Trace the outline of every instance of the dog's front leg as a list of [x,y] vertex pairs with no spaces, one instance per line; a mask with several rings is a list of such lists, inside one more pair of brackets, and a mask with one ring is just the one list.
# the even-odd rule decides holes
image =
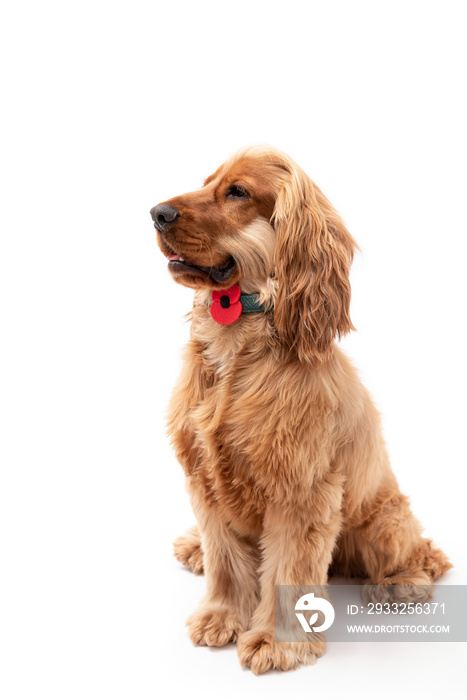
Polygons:
[[258,602],[258,576],[259,556],[257,547],[251,542],[240,536],[224,521],[222,512],[211,505],[208,510],[197,498],[198,504],[193,503],[198,522],[204,555],[204,564],[207,592],[198,609],[187,621],[190,637],[194,644],[213,646],[222,646],[231,641],[236,641],[239,635],[248,629],[251,617]]
[[261,546],[263,553],[260,582],[260,602],[254,613],[250,630],[240,636],[238,642],[238,653],[241,664],[249,666],[257,674],[273,668],[288,670],[295,668],[300,664],[313,664],[325,649],[324,633],[312,633],[309,638],[313,641],[281,643],[275,641],[275,585],[312,586],[326,585],[328,568],[331,562],[332,552],[341,526],[341,513],[340,509],[342,493],[340,480],[331,474],[313,487],[313,493],[303,501],[271,507],[266,515]]

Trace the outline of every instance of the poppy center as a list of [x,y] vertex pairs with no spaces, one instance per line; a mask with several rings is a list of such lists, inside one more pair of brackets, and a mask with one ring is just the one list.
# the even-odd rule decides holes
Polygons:
[[226,295],[222,295],[220,299],[220,304],[222,308],[226,309],[230,307],[230,300],[229,296]]

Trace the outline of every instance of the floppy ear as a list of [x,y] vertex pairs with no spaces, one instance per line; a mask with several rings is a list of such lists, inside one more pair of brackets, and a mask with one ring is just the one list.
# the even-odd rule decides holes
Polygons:
[[283,181],[279,190],[272,220],[277,234],[276,256],[277,296],[275,303],[274,321],[280,339],[304,361],[324,360],[334,338],[354,329],[349,315],[350,293],[349,272],[356,244],[337,213],[316,185],[294,164],[286,168],[288,175]]

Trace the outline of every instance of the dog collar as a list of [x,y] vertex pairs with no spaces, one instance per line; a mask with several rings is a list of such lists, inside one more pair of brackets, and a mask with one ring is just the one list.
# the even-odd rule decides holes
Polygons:
[[259,294],[246,294],[242,293],[238,283],[226,290],[214,290],[211,295],[212,301],[210,308],[211,317],[218,323],[224,325],[232,324],[239,318],[242,313],[265,312],[265,306],[259,300]]

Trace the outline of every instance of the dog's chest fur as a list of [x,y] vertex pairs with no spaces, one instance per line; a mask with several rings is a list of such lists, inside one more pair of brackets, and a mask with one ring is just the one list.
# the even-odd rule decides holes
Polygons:
[[[267,324],[264,318],[242,317],[237,323],[230,326],[220,326],[206,313],[201,312],[193,323],[192,335],[197,347],[196,370],[199,374],[198,382],[200,389],[196,401],[189,407],[187,419],[191,425],[199,451],[198,459],[191,476],[203,487],[205,497],[214,505],[222,503],[223,514],[240,533],[252,535],[261,531],[263,515],[267,498],[254,453],[261,421],[265,420],[258,408],[257,403],[265,377],[261,378],[261,363],[267,361],[265,356],[264,337],[267,332]],[[254,411],[252,401],[253,394],[255,398]]]
[[272,326],[264,313],[243,317],[230,326],[220,326],[211,319],[206,308],[195,309],[192,326],[192,338],[187,348],[184,370],[171,402],[169,430],[175,448],[188,476],[191,492],[201,490],[203,499],[216,509],[222,503],[222,514],[240,533],[252,535],[260,533],[266,505],[272,501],[293,500],[294,489],[306,487],[307,476],[295,472],[307,460],[302,451],[309,449],[315,433],[317,441],[322,439],[312,425],[323,424],[323,406],[316,402],[311,412],[309,400],[297,404],[296,397],[303,395],[303,371],[296,365],[285,362],[278,357]]

